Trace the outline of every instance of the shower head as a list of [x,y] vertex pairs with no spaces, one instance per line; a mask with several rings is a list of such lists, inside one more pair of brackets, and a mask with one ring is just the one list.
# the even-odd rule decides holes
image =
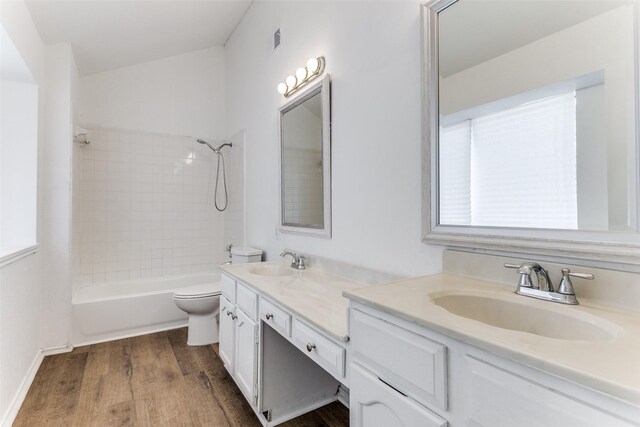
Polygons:
[[201,139],[197,139],[197,142],[200,144],[206,145],[212,150],[217,153],[218,153],[219,150],[215,148],[210,144],[206,141]]
[[226,143],[226,142],[222,144],[216,148],[214,147],[206,141],[201,139],[197,139],[197,142],[201,144],[206,145],[216,153],[219,153],[222,148],[226,146],[232,147],[232,143]]

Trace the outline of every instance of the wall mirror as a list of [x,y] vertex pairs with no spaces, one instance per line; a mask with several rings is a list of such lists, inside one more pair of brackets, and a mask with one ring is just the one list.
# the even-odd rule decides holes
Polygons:
[[280,232],[302,234],[327,238],[331,238],[331,173],[330,162],[331,158],[330,145],[330,77],[327,75],[307,90],[280,108]]
[[508,0],[435,0],[423,6],[423,197],[424,241],[458,247],[561,256],[640,265],[638,103],[639,3],[633,0],[512,1]]

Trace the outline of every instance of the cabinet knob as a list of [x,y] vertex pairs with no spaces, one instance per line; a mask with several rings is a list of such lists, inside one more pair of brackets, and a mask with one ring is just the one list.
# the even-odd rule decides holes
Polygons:
[[271,319],[273,318],[273,314],[269,313],[265,313],[267,314],[265,316],[267,320]]
[[307,351],[309,352],[313,351],[316,347],[316,345],[315,344],[307,343],[306,346]]

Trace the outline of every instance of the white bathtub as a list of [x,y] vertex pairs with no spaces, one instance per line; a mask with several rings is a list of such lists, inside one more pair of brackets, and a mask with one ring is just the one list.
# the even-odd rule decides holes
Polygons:
[[220,280],[219,274],[196,274],[167,278],[157,278],[123,282],[102,283],[83,287],[74,290],[72,300],[72,345],[77,346],[90,344],[188,326],[187,314],[177,308],[171,296],[176,289],[206,282],[216,282]]

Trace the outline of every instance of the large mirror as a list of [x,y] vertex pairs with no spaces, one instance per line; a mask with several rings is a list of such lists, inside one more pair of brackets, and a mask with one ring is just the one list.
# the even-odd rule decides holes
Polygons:
[[615,262],[640,264],[638,153],[638,2],[634,0],[456,0],[439,0],[425,6],[424,60],[425,186],[425,240],[457,246],[585,257]]
[[280,230],[284,232],[330,238],[331,234],[330,175],[330,76],[326,76],[280,109],[280,159],[281,163],[280,174],[281,183]]

